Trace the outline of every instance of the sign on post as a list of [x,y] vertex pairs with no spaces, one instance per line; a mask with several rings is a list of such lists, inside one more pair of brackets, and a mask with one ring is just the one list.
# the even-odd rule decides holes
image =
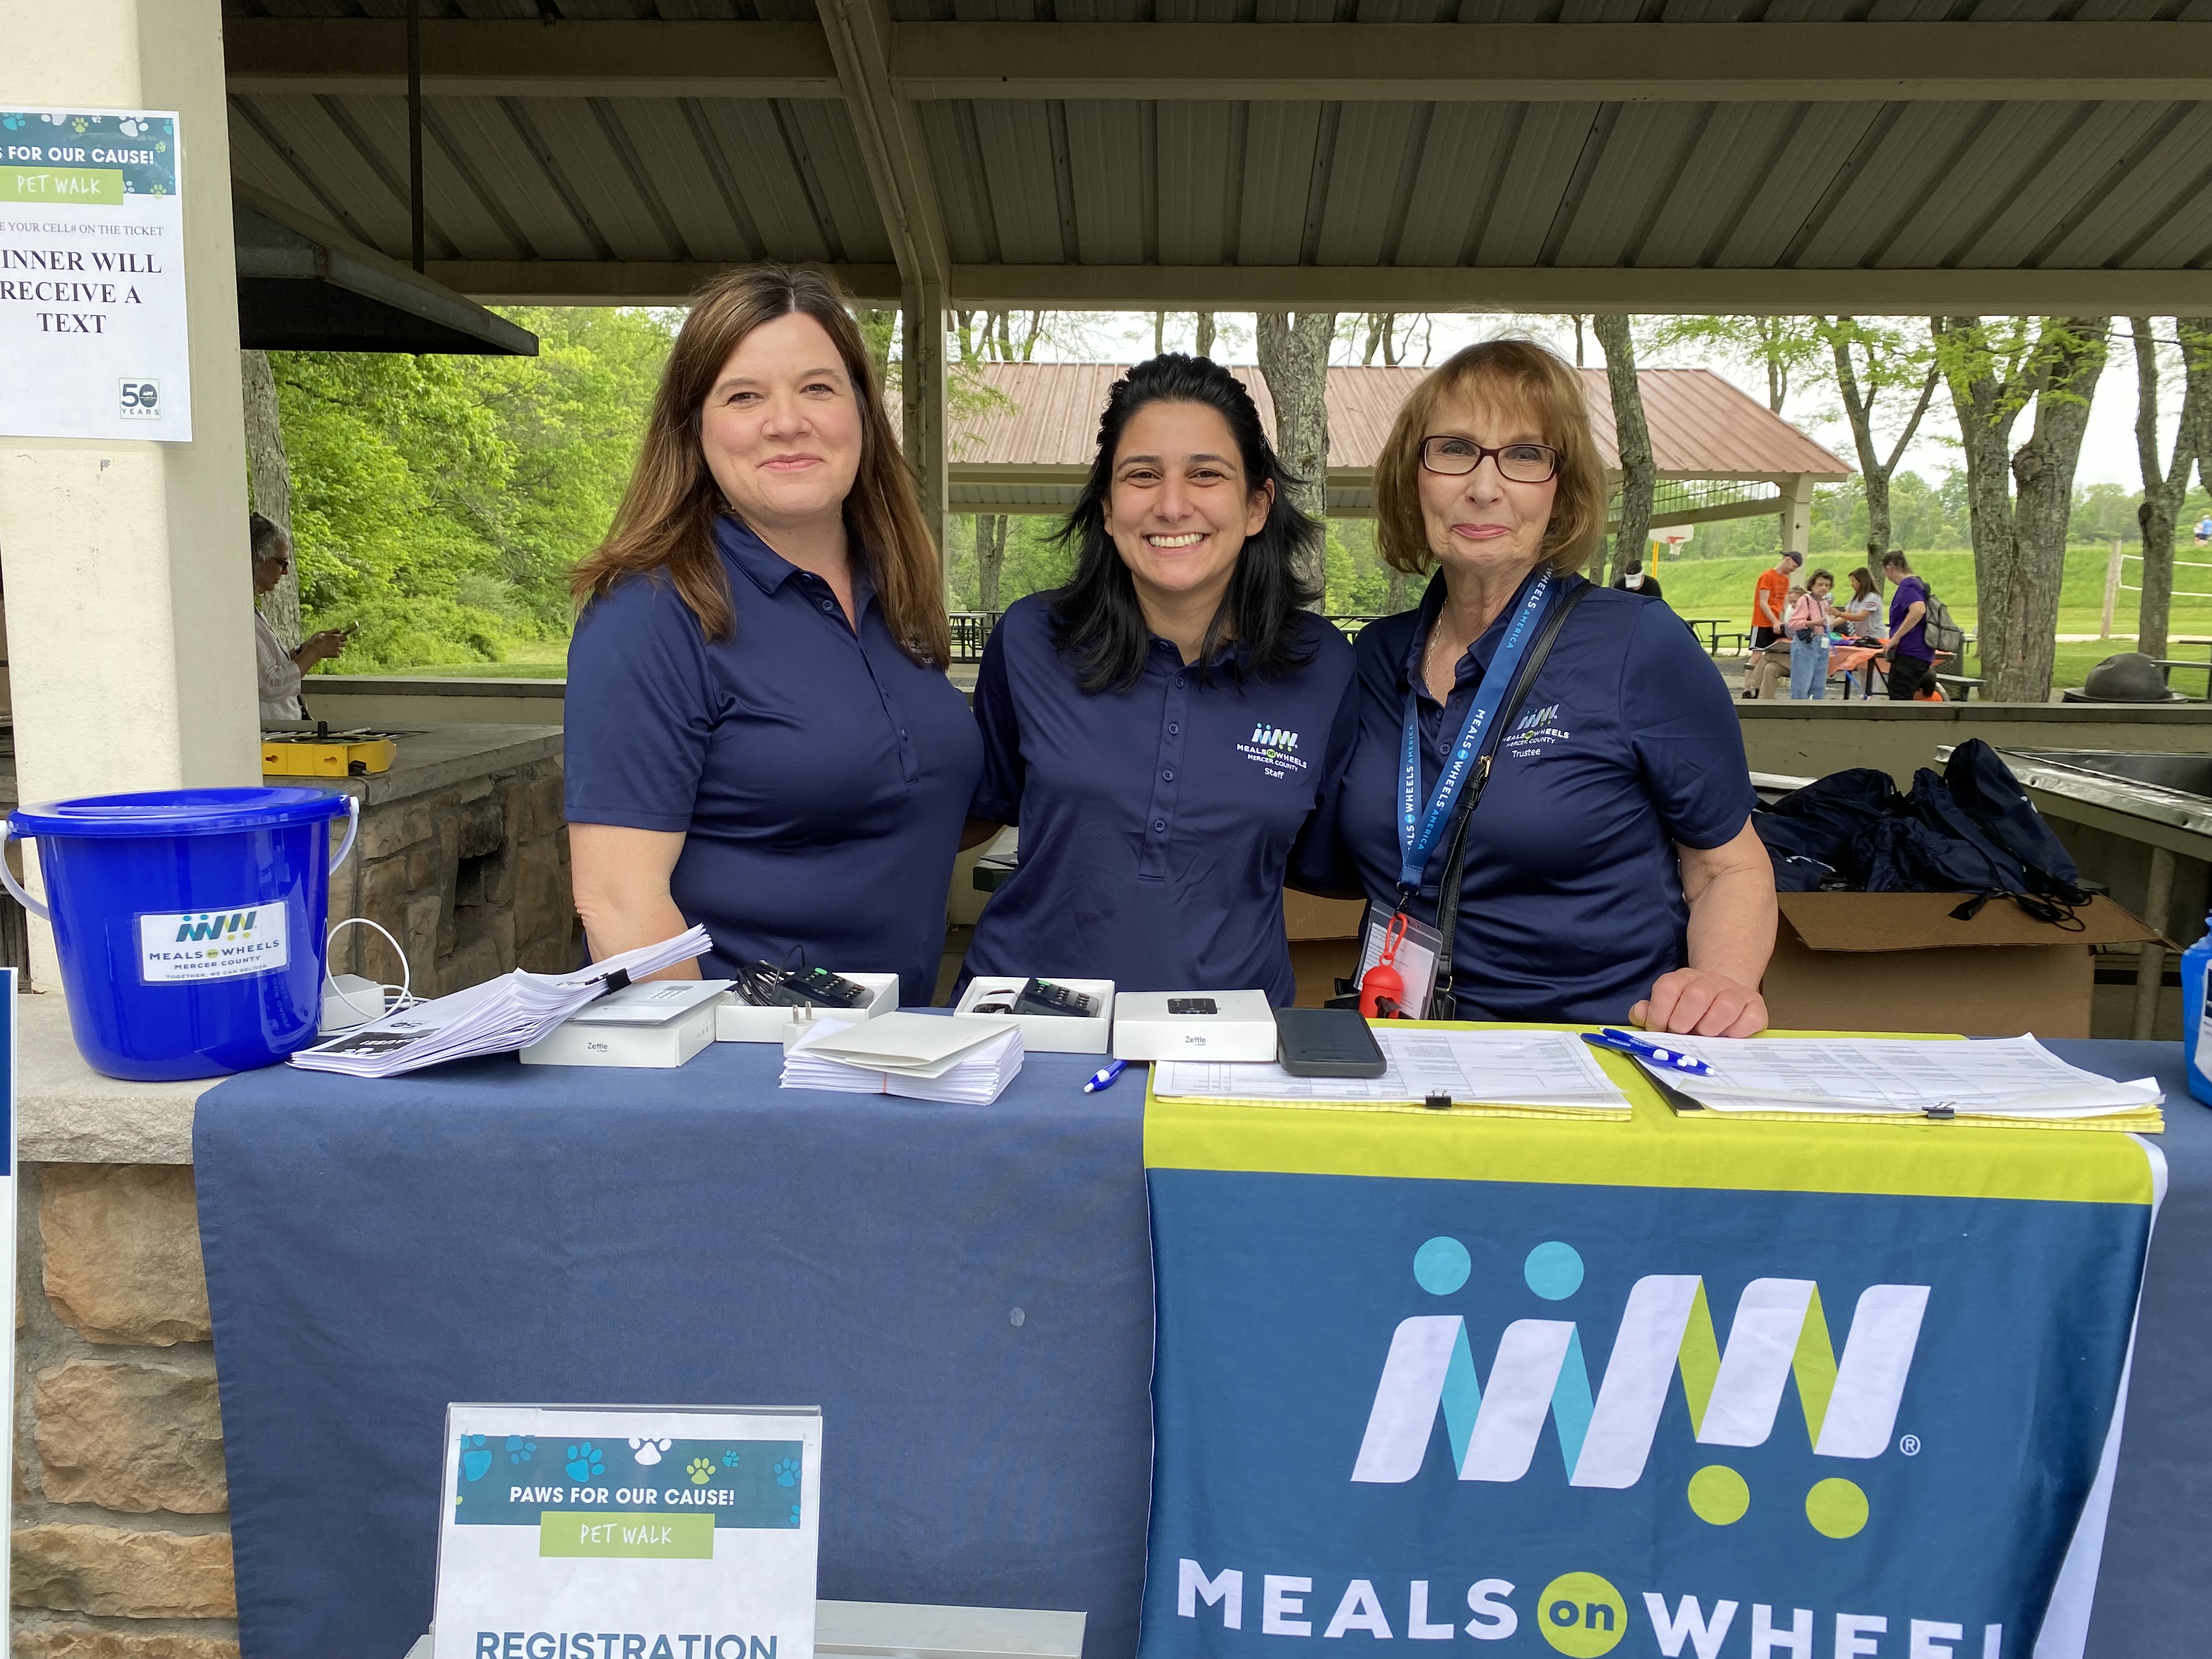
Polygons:
[[189,441],[191,432],[178,118],[173,112],[0,109],[0,435]]
[[814,1409],[560,1407],[456,1404],[449,1407],[434,1638],[434,1659],[813,1659],[822,1419]]

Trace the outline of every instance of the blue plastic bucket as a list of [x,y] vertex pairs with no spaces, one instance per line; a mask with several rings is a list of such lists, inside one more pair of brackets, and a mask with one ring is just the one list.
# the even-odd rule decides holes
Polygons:
[[[313,1041],[319,1022],[330,877],[350,851],[358,822],[358,800],[319,789],[264,787],[161,791],[82,798],[15,809],[1,835],[36,839],[50,908],[23,890],[0,857],[0,879],[27,909],[52,921],[75,1039],[87,1062],[104,1074],[138,1081],[211,1077],[273,1064]],[[328,858],[327,823],[351,815],[337,857]]]

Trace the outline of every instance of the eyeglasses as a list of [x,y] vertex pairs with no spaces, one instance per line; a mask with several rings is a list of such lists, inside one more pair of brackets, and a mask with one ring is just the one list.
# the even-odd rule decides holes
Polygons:
[[1494,458],[1499,475],[1508,481],[1533,484],[1550,481],[1559,471],[1561,458],[1559,451],[1544,445],[1524,443],[1488,447],[1461,436],[1438,435],[1424,438],[1419,453],[1422,467],[1438,475],[1460,477],[1473,473],[1486,458]]

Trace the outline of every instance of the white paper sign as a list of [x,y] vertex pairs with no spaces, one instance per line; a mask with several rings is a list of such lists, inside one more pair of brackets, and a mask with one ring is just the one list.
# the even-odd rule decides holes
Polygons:
[[[17,1071],[18,970],[0,968],[0,1058],[5,1067],[4,1086],[0,1086],[0,1113],[4,1113],[4,1122],[0,1122],[0,1264],[4,1264],[4,1289],[0,1289],[0,1316],[7,1330],[15,1329],[16,1279]],[[0,1420],[14,1422],[14,1365],[0,1369]],[[0,1484],[0,1531],[12,1536],[12,1482]],[[0,1606],[10,1606],[9,1559],[0,1553]]]
[[456,1404],[449,1407],[434,1636],[434,1659],[813,1659],[822,1419],[813,1409],[562,1407]]
[[191,430],[178,122],[173,112],[0,109],[0,435],[188,441]]
[[181,913],[143,913],[137,916],[142,980],[147,983],[198,982],[283,969],[289,964],[287,903],[279,902],[227,910]]

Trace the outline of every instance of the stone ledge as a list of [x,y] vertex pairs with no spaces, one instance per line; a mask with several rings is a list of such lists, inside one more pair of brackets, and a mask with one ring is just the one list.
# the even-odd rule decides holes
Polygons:
[[19,994],[17,1051],[18,1157],[26,1163],[190,1164],[192,1125],[198,1098],[221,1079],[173,1083],[131,1082],[108,1078],[92,1070],[82,1059],[71,1036],[65,1002],[58,992]]
[[13,1659],[240,1659],[240,1644],[235,1638],[164,1631],[143,1632],[78,1624],[17,1626],[12,1637]]
[[233,1618],[236,1611],[231,1542],[227,1532],[185,1534],[71,1523],[21,1526],[14,1533],[13,1596],[16,1606],[132,1618]]

